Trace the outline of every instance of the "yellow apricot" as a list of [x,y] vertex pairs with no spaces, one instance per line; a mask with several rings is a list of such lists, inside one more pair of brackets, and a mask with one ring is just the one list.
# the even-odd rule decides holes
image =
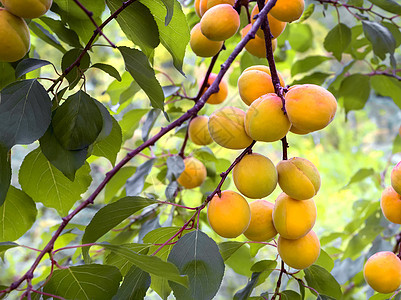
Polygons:
[[[268,21],[271,33],[272,34],[274,38],[276,38],[283,32],[285,28],[287,23],[285,22],[280,21],[275,18],[269,13],[267,16],[268,17]],[[258,14],[259,14],[259,10],[258,5],[255,5],[255,6],[252,11],[251,16],[252,23],[253,25],[255,21],[254,17]],[[262,29],[257,30],[257,34],[260,38],[264,39],[264,33]]]
[[[237,83],[241,99],[243,100],[245,104],[249,105],[255,100],[263,95],[270,93],[274,93],[274,88],[272,80],[270,73],[270,69],[266,66],[260,65],[262,66],[253,66],[245,69],[239,78]],[[281,87],[285,84],[281,74],[278,74],[279,76]]]
[[328,125],[334,118],[337,108],[337,102],[334,96],[328,91],[322,87],[312,84],[306,84],[302,85],[299,85],[290,89],[285,96],[285,105],[288,117],[293,127],[302,132],[311,132],[322,129]]
[[[252,39],[246,44],[245,49],[251,54],[259,58],[266,58],[266,49],[265,40],[256,35],[254,39]],[[248,33],[252,26],[250,23],[241,30],[241,35],[243,39],[247,33]],[[277,41],[276,39],[272,39],[272,48],[273,52],[274,52],[277,46]]]
[[205,12],[200,22],[201,26],[201,30],[204,36],[213,41],[223,41],[231,37],[237,32],[240,25],[240,20],[239,16],[237,12],[231,5],[227,4],[221,4],[214,6]]
[[376,253],[369,258],[365,264],[363,271],[366,282],[376,291],[380,293],[391,293],[395,291],[400,286],[401,282],[401,262],[399,258],[393,253],[389,251],[382,251]]
[[233,169],[233,179],[236,187],[246,197],[254,199],[266,197],[273,192],[277,184],[277,172],[271,160],[260,154],[254,153],[244,156],[243,158]]
[[189,139],[195,144],[200,145],[207,145],[212,143],[213,141],[210,135],[208,128],[208,121],[210,119],[206,116],[198,116],[191,120],[191,121],[188,128]]
[[[228,4],[232,6],[235,4],[235,0],[203,0],[207,3],[206,6],[206,10],[207,10],[217,5],[222,4]],[[204,12],[206,12],[205,10]]]
[[233,238],[237,237],[247,229],[250,222],[251,214],[249,205],[245,198],[233,191],[226,190],[221,192],[221,198],[216,194],[208,204],[207,214],[209,223],[213,230],[222,237],[229,238]]
[[272,239],[278,234],[274,226],[272,219],[272,213],[274,205],[266,200],[257,200],[250,203],[251,219],[250,223],[247,229],[244,234],[249,240],[256,241],[260,242]]
[[288,132],[291,125],[287,117],[282,110],[282,100],[275,94],[271,93],[271,94],[264,95],[252,102],[246,113],[245,122],[245,129],[247,134],[253,139],[258,141],[271,142],[282,139]]
[[299,19],[302,15],[304,10],[304,6],[305,6],[304,0],[277,0],[275,6],[271,9],[270,14],[276,18],[277,19],[284,22],[292,22]]
[[23,58],[29,50],[30,46],[30,36],[29,29],[26,23],[23,19],[12,14],[8,11],[6,9],[0,8],[0,61],[13,62]]
[[7,10],[16,16],[23,18],[33,19],[34,18],[38,18],[46,13],[50,8],[52,4],[52,0],[0,0],[0,1]]
[[381,197],[380,205],[384,216],[392,223],[401,224],[401,195],[400,195],[393,189],[394,188],[390,186],[383,190]]
[[199,186],[203,183],[206,178],[207,172],[205,167],[203,163],[197,159],[193,157],[188,157],[184,159],[185,168],[184,170],[178,178],[177,181],[179,184],[188,189],[191,189]]
[[290,129],[290,132],[300,135],[304,135],[309,133],[308,131],[304,131],[297,128],[292,125]]
[[[218,92],[213,94],[208,98],[207,103],[210,104],[219,104],[223,102],[227,97],[228,93],[228,87],[226,82],[223,78],[220,83],[219,86],[219,90]],[[208,83],[206,88],[203,93],[204,94],[209,86],[212,85],[215,80],[217,76],[217,74],[213,73],[211,73],[208,79]]]
[[280,186],[284,193],[293,198],[297,200],[304,200],[309,199],[316,195],[320,187],[321,182],[319,173],[315,165],[308,160],[303,158],[295,157],[288,160],[282,160],[277,164],[278,182]]
[[391,184],[394,190],[399,194],[401,194],[401,162],[400,162],[392,169],[391,176]]
[[252,139],[249,137],[245,131],[244,124],[245,112],[238,108],[227,106],[229,107],[224,107],[216,111],[209,117],[208,128],[211,136],[214,141],[221,146],[230,149],[242,149],[248,147],[252,143]]
[[195,25],[191,31],[190,36],[190,44],[191,48],[196,55],[200,57],[211,57],[217,54],[220,50],[222,48],[223,42],[220,42],[212,41],[206,38],[202,33],[200,29],[200,23],[199,23]]
[[195,0],[194,7],[195,5],[195,11],[197,15],[197,16],[201,18],[203,15],[202,11],[206,11],[207,0]]
[[316,206],[313,199],[305,200],[301,201],[293,199],[284,193],[281,193],[276,200],[273,212],[273,220],[275,228],[282,237],[288,239],[298,239],[306,235],[313,227],[315,223],[317,214]]
[[320,254],[320,242],[315,232],[311,230],[308,234],[298,239],[293,240],[284,238],[281,235],[278,240],[278,252],[282,260],[289,266],[295,269],[304,269],[312,265],[318,258]]

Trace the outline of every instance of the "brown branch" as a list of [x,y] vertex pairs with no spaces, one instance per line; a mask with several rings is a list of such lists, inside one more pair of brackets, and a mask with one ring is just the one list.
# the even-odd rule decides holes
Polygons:
[[373,71],[365,75],[368,76],[372,76],[381,75],[391,77],[397,79],[399,81],[401,81],[401,76],[396,75],[396,72],[388,73],[390,72],[383,71],[379,71],[375,70],[377,71]]
[[282,277],[284,273],[287,273],[285,269],[284,261],[281,261],[281,267],[279,275],[276,286],[275,292],[272,297],[271,300],[277,299],[275,298],[280,295],[280,289],[282,281]]

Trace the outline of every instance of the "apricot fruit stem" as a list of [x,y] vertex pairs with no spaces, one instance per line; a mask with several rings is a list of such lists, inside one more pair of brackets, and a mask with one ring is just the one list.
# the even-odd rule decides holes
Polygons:
[[282,279],[283,274],[286,273],[284,261],[281,261],[281,267],[278,279],[276,285],[276,287],[275,292],[271,299],[272,300],[276,299],[276,297],[280,295],[280,290]]

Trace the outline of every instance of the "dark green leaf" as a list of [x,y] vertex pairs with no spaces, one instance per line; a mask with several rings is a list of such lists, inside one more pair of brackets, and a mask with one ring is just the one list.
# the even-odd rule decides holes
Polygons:
[[[66,76],[66,78],[70,84],[69,88],[70,90],[74,88],[79,82],[83,73],[81,72],[89,68],[90,64],[90,57],[88,53],[86,52],[83,56],[80,62],[79,66],[75,66]],[[64,55],[61,62],[61,67],[63,71],[71,66],[81,54],[83,50],[83,49],[76,48],[70,50],[66,53]]]
[[6,62],[0,62],[0,90],[2,89],[9,84],[15,81],[15,71],[11,64]]
[[369,98],[370,92],[370,78],[367,76],[359,74],[353,74],[353,75],[346,77],[342,82],[339,90],[340,94],[343,99],[343,103],[346,113],[352,110],[359,110],[363,108]]
[[173,16],[174,10],[174,5],[175,1],[173,0],[162,0],[163,3],[166,7],[167,11],[165,19],[165,26],[168,26]]
[[391,97],[396,105],[401,109],[401,97],[399,96],[401,93],[401,82],[394,78],[387,76],[381,75],[377,75],[372,77],[371,78],[371,83],[373,88],[376,92],[377,93],[382,96]]
[[97,63],[93,65],[92,64],[91,68],[96,68],[101,70],[105,72],[110,75],[110,76],[115,78],[116,80],[121,81],[122,79],[118,71],[112,66],[107,64],[101,63]]
[[55,208],[61,216],[65,216],[77,200],[81,199],[81,195],[87,190],[92,180],[90,173],[90,168],[87,163],[77,171],[74,183],[67,178],[55,167],[48,161],[38,147],[28,154],[24,160],[19,171],[19,181],[23,191],[27,193],[35,202],[41,202],[47,207]]
[[61,144],[65,149],[72,150],[78,150],[83,149],[95,142],[103,127],[103,118],[101,112],[93,99],[83,91],[79,91],[68,98],[57,110],[53,118],[52,122],[54,133]]
[[19,238],[27,231],[31,228],[36,219],[37,213],[36,205],[29,196],[22,191],[10,185],[7,195],[6,200],[0,208],[0,242],[11,241],[17,240]]
[[95,143],[93,149],[92,154],[97,156],[101,156],[107,158],[114,166],[117,156],[117,155],[121,148],[122,140],[122,134],[121,129],[117,121],[112,117],[112,129],[109,135],[104,139],[100,141]]
[[366,169],[368,168],[363,168],[361,169],[360,169],[353,175],[348,183],[345,187],[347,187],[352,184],[358,182],[359,182],[371,176],[376,173],[375,172],[373,168]]
[[257,273],[253,273],[251,279],[244,288],[236,292],[233,298],[235,300],[246,300],[251,294],[256,285],[261,274],[260,272],[255,272]]
[[29,27],[33,33],[45,42],[63,53],[67,52],[57,39],[51,34],[41,25],[33,21],[29,22]]
[[218,245],[220,253],[224,261],[225,261],[232,256],[231,255],[235,252],[246,243],[241,242],[231,241],[227,242],[220,243],[219,245]]
[[298,60],[292,65],[291,70],[291,76],[295,76],[297,74],[301,73],[305,73],[311,70],[324,62],[328,60],[331,60],[331,58],[324,56],[310,56],[306,58],[301,60]]
[[386,58],[387,53],[393,54],[395,50],[396,44],[395,39],[389,30],[384,26],[379,23],[370,21],[362,21],[363,28],[366,38],[372,43],[374,53],[383,60]]
[[4,146],[0,143],[0,207],[2,206],[6,198],[7,193],[9,189],[11,182],[12,169],[11,168],[11,160],[9,154],[9,148]]
[[42,20],[59,38],[59,39],[68,44],[72,47],[76,48],[80,48],[81,46],[78,35],[77,36],[76,32],[66,27],[64,23],[62,21],[53,19],[45,16],[43,16],[39,19]]
[[170,284],[177,299],[212,299],[219,289],[224,273],[225,266],[216,243],[203,232],[197,230],[187,234],[180,238],[171,251],[168,260],[176,265],[182,274],[188,275],[189,279],[189,290],[172,282]]
[[301,300],[301,295],[295,292],[295,291],[290,290],[286,290],[281,292],[281,299],[284,300]]
[[101,113],[103,121],[103,124],[102,129],[98,136],[95,142],[99,142],[107,138],[110,134],[112,130],[113,126],[113,119],[110,114],[109,110],[106,108],[104,104],[92,98],[92,99],[99,109]]
[[350,28],[342,23],[337,24],[327,35],[324,41],[324,46],[327,51],[332,52],[339,62],[340,60],[341,62],[342,54],[347,48],[351,42],[351,36],[352,36]]
[[38,59],[32,58],[28,58],[23,60],[16,66],[15,73],[16,78],[18,78],[28,73],[44,66],[52,64],[49,61],[45,60]]
[[[84,20],[88,20],[88,17],[84,11],[77,5],[72,5],[72,3],[68,0],[55,0],[54,2],[69,16],[67,17],[72,17]],[[94,17],[100,17],[105,9],[105,4],[104,0],[80,0],[80,3],[91,12],[92,12]]]
[[163,91],[160,85],[155,76],[155,72],[150,65],[148,60],[146,56],[139,50],[133,49],[126,47],[118,47],[124,59],[126,68],[135,80],[148,96],[150,100],[153,107],[158,109],[164,110],[164,96]]
[[152,129],[157,119],[161,112],[161,110],[159,109],[152,109],[148,114],[143,125],[142,130],[142,138],[145,143],[148,139],[150,132]]
[[321,267],[316,265],[313,265],[308,268],[304,270],[306,280],[309,286],[315,289],[318,293],[330,296],[336,299],[341,299],[342,294],[341,287],[332,275],[328,271]]
[[257,282],[256,286],[263,284],[270,275],[275,269],[277,265],[277,261],[273,260],[263,260],[256,262],[249,270],[255,273],[261,273]]
[[92,299],[102,299],[106,300],[111,299],[117,292],[122,277],[119,271],[116,267],[112,266],[95,264],[75,266],[60,270],[55,270],[44,288],[44,292],[57,295],[67,299],[85,300]]
[[134,173],[136,169],[135,167],[129,166],[128,167],[124,167],[118,171],[116,175],[112,177],[108,184],[106,186],[105,191],[104,202],[107,203],[111,201],[114,197],[119,196],[119,192],[125,185],[125,184],[129,177],[131,177]]
[[126,183],[126,187],[127,195],[131,196],[135,196],[141,193],[144,187],[145,181],[147,176],[150,172],[153,166],[155,159],[151,159],[142,164],[137,168],[135,173],[132,177],[128,179]]
[[46,132],[51,120],[51,101],[44,87],[36,80],[22,80],[14,83],[3,89],[0,93],[0,143],[10,148],[16,144],[29,144],[40,138]]
[[150,286],[151,280],[150,275],[139,268],[133,265],[125,277],[123,282],[118,290],[117,294],[112,299],[119,300],[123,299],[126,300],[135,300],[144,299],[146,293]]
[[401,5],[396,2],[397,1],[389,0],[367,0],[370,2],[383,9],[384,10],[397,15],[401,15]]

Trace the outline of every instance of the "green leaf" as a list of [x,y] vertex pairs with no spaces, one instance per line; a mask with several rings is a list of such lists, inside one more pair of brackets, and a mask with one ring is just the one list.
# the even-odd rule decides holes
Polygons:
[[[88,20],[88,16],[86,14],[79,6],[72,3],[68,0],[55,0],[54,2],[65,12],[68,17],[72,17],[84,20]],[[104,0],[80,0],[80,3],[91,12],[92,12],[94,17],[100,17],[105,9],[105,4]],[[92,31],[95,29],[93,27]]]
[[297,23],[301,23],[310,18],[312,15],[315,9],[315,5],[314,3],[310,3],[305,9],[301,17],[297,22]]
[[44,16],[43,16],[39,18],[42,21],[55,33],[60,40],[68,44],[72,47],[76,48],[80,48],[81,46],[79,39],[79,38],[76,32],[66,27],[66,24],[59,20],[57,20]]
[[137,167],[135,174],[127,180],[126,185],[126,187],[127,195],[131,196],[135,196],[141,193],[144,187],[146,178],[150,172],[153,166],[155,159],[151,159]]
[[127,167],[124,167],[119,170],[116,175],[112,177],[108,184],[106,185],[105,190],[104,202],[106,203],[110,202],[113,198],[117,196],[118,198],[120,190],[125,186],[125,184],[129,177],[130,177],[135,173],[136,167],[130,166]]
[[11,64],[6,62],[0,62],[0,90],[2,89],[9,84],[15,81],[15,71]]
[[260,272],[255,272],[257,273],[253,273],[251,279],[244,288],[236,292],[233,298],[235,300],[244,300],[248,299],[255,287],[261,274]]
[[298,60],[292,65],[291,70],[291,76],[295,76],[297,74],[301,73],[305,73],[309,71],[326,61],[331,60],[331,58],[324,56],[310,56],[306,58],[301,60]]
[[315,264],[322,267],[331,272],[331,271],[334,267],[334,262],[332,258],[322,249],[320,250],[320,254]]
[[316,72],[309,75],[307,75],[302,78],[298,80],[293,81],[291,85],[304,84],[311,84],[322,85],[328,77],[332,75],[332,74],[320,72]]
[[[112,265],[117,267],[120,271],[123,276],[124,276],[128,273],[132,266],[134,266],[126,257],[121,255],[117,252],[115,252],[111,251],[106,257],[104,263],[108,265]],[[118,246],[124,248],[125,248],[134,252],[147,255],[149,251],[149,245],[147,244],[130,243],[132,244],[123,244]],[[102,244],[97,244],[100,246],[105,246]]]
[[125,113],[122,119],[119,123],[122,129],[123,135],[123,139],[124,141],[128,139],[132,138],[134,131],[138,128],[139,124],[139,123],[142,118],[149,110],[150,109],[133,109],[126,113]]
[[51,101],[45,89],[36,79],[31,80],[25,80],[16,82],[3,89],[0,93],[0,143],[10,148],[17,144],[29,144],[40,138],[46,132],[51,120]]
[[304,52],[311,48],[314,40],[312,30],[309,24],[301,23],[302,24],[293,23],[295,24],[291,24],[290,33],[288,40],[288,41],[293,49],[298,52]]
[[218,245],[220,253],[224,261],[225,261],[232,256],[231,255],[235,252],[246,243],[241,242],[231,241],[227,242],[220,243],[219,245]]
[[121,82],[115,80],[111,83],[107,89],[107,94],[109,94],[112,104],[115,105],[118,103],[122,104],[128,100],[132,99],[132,98],[140,89],[139,85],[135,82],[129,72],[124,72],[121,78]]
[[162,0],[162,1],[165,6],[167,10],[166,16],[165,19],[165,26],[168,26],[173,16],[174,11],[174,7],[175,1],[173,0]]
[[162,1],[166,3],[166,0],[141,0],[141,3],[145,4],[150,10],[157,24],[160,36],[160,40],[163,46],[169,51],[173,58],[173,62],[176,69],[183,74],[182,68],[187,44],[188,45],[190,37],[190,32],[185,15],[182,10],[180,3],[176,0],[168,0],[175,6],[172,8],[173,14],[171,21],[167,26],[167,16],[169,16],[169,11],[167,7],[162,5]]
[[15,70],[15,77],[18,78],[28,73],[44,66],[49,65],[52,63],[50,61],[32,58],[27,58],[18,63],[18,64]]
[[367,0],[370,2],[383,9],[384,10],[397,15],[401,15],[401,5],[396,2],[392,0]]
[[35,202],[41,202],[47,207],[55,208],[61,216],[66,215],[77,200],[81,199],[81,195],[87,190],[92,180],[90,173],[90,168],[87,163],[77,171],[74,183],[67,178],[55,167],[48,161],[38,147],[28,154],[24,160],[19,171],[19,181],[23,191],[27,193]]
[[359,182],[375,174],[375,172],[373,168],[368,168],[370,169],[365,168],[361,168],[363,169],[360,169],[353,175],[348,183],[344,188],[345,188],[354,183]]
[[110,75],[110,76],[115,78],[116,80],[121,81],[122,79],[118,71],[112,66],[107,64],[101,63],[97,63],[93,65],[92,64],[91,68],[96,68],[101,70],[105,72]]
[[256,262],[250,269],[250,271],[256,273],[260,273],[260,275],[258,280],[256,286],[263,284],[270,275],[275,269],[277,265],[277,261],[273,260],[263,260]]
[[[90,57],[88,53],[86,52],[83,56],[80,62],[79,66],[75,66],[66,76],[66,78],[68,81],[70,86],[69,87],[70,90],[74,88],[79,82],[81,78],[82,74],[82,72],[89,68],[90,64]],[[63,71],[72,65],[81,54],[83,50],[84,49],[74,48],[65,53],[62,59],[61,63],[61,67]]]
[[386,58],[386,53],[394,54],[396,43],[395,39],[389,30],[384,26],[379,23],[370,21],[362,21],[363,29],[364,33],[366,37],[372,44],[374,53],[383,60]]
[[352,36],[351,29],[343,23],[340,23],[334,27],[327,35],[324,41],[324,46],[327,51],[332,52],[339,62],[342,58],[342,54],[347,48],[350,45]]
[[127,71],[131,74],[134,79],[144,91],[148,96],[150,100],[153,107],[158,109],[164,110],[164,96],[163,91],[160,85],[155,76],[155,72],[150,65],[148,60],[146,56],[139,50],[133,49],[126,47],[118,47],[124,59]]
[[157,119],[161,112],[161,110],[159,109],[153,109],[148,113],[142,128],[142,139],[145,143],[147,141],[150,133]]
[[0,143],[0,208],[4,202],[11,183],[12,170],[11,167],[11,160],[9,155],[10,151],[9,148],[4,146]]
[[401,139],[400,135],[396,134],[398,135],[396,136],[393,142],[392,153],[393,154],[395,154],[401,152]]
[[85,300],[92,299],[111,299],[117,292],[122,277],[119,271],[116,267],[112,266],[95,264],[75,266],[60,270],[55,270],[44,288],[44,292],[60,296],[67,299]]
[[112,298],[116,300],[120,299],[129,300],[133,300],[144,299],[146,293],[150,286],[151,282],[150,275],[139,268],[133,265],[125,277],[117,293],[117,294]]
[[313,265],[308,268],[304,270],[306,280],[309,286],[315,289],[318,293],[333,297],[336,299],[341,299],[342,295],[341,287],[332,275],[325,269],[317,265]]
[[301,300],[301,295],[295,292],[296,291],[289,290],[285,290],[280,293],[281,297],[282,300]]
[[184,289],[183,287],[171,282],[170,285],[177,299],[212,299],[219,289],[224,273],[225,266],[216,243],[203,232],[197,230],[187,234],[180,238],[171,251],[168,260],[176,265],[182,274],[188,275],[189,279],[189,289]]
[[122,134],[121,129],[117,121],[112,117],[112,129],[109,135],[104,139],[100,141],[95,143],[93,149],[92,154],[98,156],[104,157],[108,159],[112,164],[114,166],[117,156],[117,155],[121,148],[122,140]]
[[[19,244],[12,242],[0,242],[0,256],[4,261],[4,255],[6,251],[12,248],[19,247]],[[0,209],[1,211],[1,207]]]
[[83,91],[78,91],[78,92],[70,96],[56,111],[52,121],[54,133],[61,144],[65,149],[72,150],[78,150],[83,149],[95,142],[103,127],[103,117],[97,105],[91,97]]
[[340,94],[343,99],[343,103],[346,113],[352,110],[358,110],[363,109],[370,95],[370,78],[367,76],[359,74],[354,74],[345,78],[342,82],[339,90]]
[[105,106],[104,104],[100,102],[95,99],[91,98],[97,106],[99,109],[101,113],[103,122],[102,128],[95,142],[99,142],[107,138],[110,134],[112,130],[113,124],[113,119],[109,111]]
[[382,96],[391,97],[396,105],[401,109],[401,99],[399,95],[401,94],[401,82],[394,78],[388,76],[382,75],[377,75],[372,77],[371,78],[371,83],[373,88],[376,92],[377,93]]
[[[153,49],[157,47],[160,43],[158,26],[148,7],[138,1],[131,4],[119,14],[117,21],[127,38],[140,47],[144,53],[148,56],[153,52]],[[122,0],[106,0],[107,5],[112,13],[114,12],[122,6]]]
[[0,242],[13,241],[18,239],[30,229],[36,220],[37,212],[36,205],[30,197],[22,191],[10,185],[7,195],[6,200],[0,208]]
[[41,25],[33,21],[32,20],[29,24],[29,26],[30,30],[38,37],[48,44],[52,46],[58,50],[63,53],[67,52],[57,39],[47,30]]

